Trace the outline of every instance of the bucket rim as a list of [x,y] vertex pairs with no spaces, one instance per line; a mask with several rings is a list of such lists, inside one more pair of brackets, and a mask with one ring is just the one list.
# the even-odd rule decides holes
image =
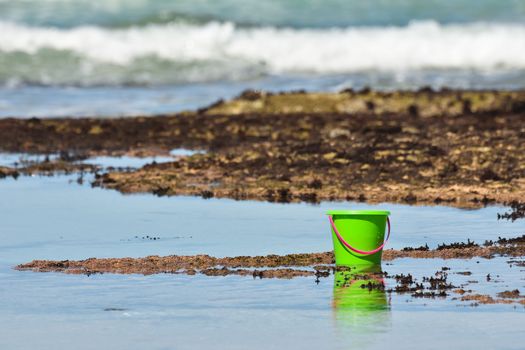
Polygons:
[[329,215],[377,215],[388,216],[390,215],[390,211],[382,210],[328,210],[326,214]]

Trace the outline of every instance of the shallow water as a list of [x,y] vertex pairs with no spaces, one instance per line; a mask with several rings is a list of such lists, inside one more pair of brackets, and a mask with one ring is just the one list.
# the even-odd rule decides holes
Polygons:
[[[109,275],[85,276],[12,272],[2,269],[0,273],[3,281],[0,291],[8,302],[0,303],[0,344],[3,349],[91,349],[95,347],[118,349],[192,349],[205,347],[231,349],[283,349],[313,348],[336,349],[351,348],[380,349],[390,342],[392,348],[414,348],[438,349],[454,343],[454,347],[520,349],[525,311],[505,305],[492,305],[473,308],[457,302],[434,300],[413,301],[403,296],[393,296],[388,307],[358,314],[333,305],[333,288],[331,279],[324,279],[318,286],[309,277],[290,280],[255,280],[233,276],[227,277],[213,277],[170,275],[136,276]],[[389,271],[412,269],[430,270],[443,264],[439,260],[423,264],[417,261],[400,261],[388,267]],[[484,261],[480,268],[491,266],[491,271],[504,268],[504,263]],[[458,265],[464,270],[473,263],[456,262],[445,263],[453,268]]]
[[[200,153],[204,153],[204,151],[180,148],[170,150],[169,156],[151,156],[147,157],[125,156],[98,156],[80,160],[77,163],[97,165],[105,169],[110,167],[113,168],[139,168],[154,162],[159,163],[171,162],[177,159],[177,158],[189,156]],[[39,154],[17,153],[10,153],[0,152],[0,166],[9,167],[20,167],[32,163],[38,163],[43,162],[47,159],[51,161],[61,158],[59,154]]]
[[525,70],[501,69],[490,72],[482,72],[456,70],[428,69],[412,71],[385,71],[369,70],[347,74],[293,74],[273,75],[262,77],[246,77],[239,81],[219,81],[153,86],[140,84],[132,86],[88,86],[84,87],[72,86],[0,86],[0,118],[11,117],[21,118],[78,117],[90,117],[95,116],[111,118],[123,116],[152,115],[164,114],[197,109],[210,105],[220,99],[232,99],[246,89],[260,89],[272,92],[291,91],[296,90],[337,92],[347,88],[360,89],[367,87],[385,91],[400,89],[414,90],[426,85],[436,89],[447,87],[461,89],[522,89],[525,78]]
[[139,168],[143,166],[154,162],[159,163],[174,161],[173,157],[162,156],[158,157],[136,157],[124,156],[120,157],[104,156],[99,156],[80,161],[80,163],[90,164],[94,165],[98,165],[104,168],[112,167],[115,168]]
[[124,156],[117,157],[115,156],[102,156],[92,157],[78,162],[81,163],[101,166],[103,168],[141,168],[147,164],[172,162],[178,158],[189,156],[204,152],[202,151],[179,148],[178,149],[174,149],[169,152],[169,156],[154,156],[146,157]]
[[60,156],[56,154],[47,154],[49,155],[41,154],[14,153],[8,153],[0,152],[0,166],[9,167],[16,167],[21,166],[28,163],[35,163],[42,162],[46,159],[53,160]]
[[[158,197],[147,194],[123,195],[119,193],[76,183],[76,176],[58,176],[54,177],[21,177],[17,180],[7,179],[0,181],[0,212],[5,214],[0,226],[3,237],[0,247],[0,261],[19,263],[33,259],[75,259],[93,257],[112,257],[181,254],[207,254],[218,256],[279,254],[326,251],[331,249],[329,226],[325,213],[330,208],[382,208],[391,210],[392,236],[389,247],[398,248],[428,244],[432,248],[443,242],[464,241],[469,238],[480,243],[487,239],[518,236],[525,233],[525,222],[497,221],[497,213],[505,211],[502,207],[489,207],[478,210],[464,210],[440,206],[413,206],[394,204],[368,205],[357,203],[287,204],[221,199],[204,200],[196,197]],[[145,236],[161,238],[152,241]]]
[[[379,294],[380,303],[371,308],[340,302],[340,291],[334,290],[333,277],[323,278],[318,285],[313,277],[288,280],[256,279],[235,276],[217,277],[174,275],[98,275],[86,276],[14,271],[11,266],[34,259],[79,259],[91,257],[113,257],[201,253],[219,256],[325,251],[331,249],[328,224],[324,214],[328,208],[385,208],[391,210],[393,229],[390,247],[416,246],[428,243],[431,247],[442,242],[493,239],[499,236],[512,237],[525,233],[525,222],[497,221],[496,214],[505,208],[489,207],[478,210],[465,210],[443,207],[418,207],[388,204],[374,206],[352,203],[288,204],[181,197],[157,197],[150,195],[128,195],[77,184],[74,176],[24,177],[0,180],[0,280],[0,349],[91,349],[95,347],[118,349],[189,349],[206,347],[236,349],[328,348],[337,349],[360,347],[366,349],[384,348],[386,342],[397,348],[441,348],[448,346],[470,348],[477,347],[520,348],[525,312],[523,306],[495,305],[469,306],[469,302],[446,299],[415,299],[407,295]],[[449,278],[455,285],[478,280],[464,288],[491,294],[505,290],[525,288],[523,268],[508,266],[506,258],[462,260],[427,260],[399,259],[382,266],[390,274],[411,272],[417,278],[432,275],[444,266],[450,267]],[[484,282],[487,272],[494,276],[491,283]],[[470,276],[456,275],[461,271],[472,271]],[[344,290],[343,299],[356,297]],[[152,241],[145,236],[161,238]]]

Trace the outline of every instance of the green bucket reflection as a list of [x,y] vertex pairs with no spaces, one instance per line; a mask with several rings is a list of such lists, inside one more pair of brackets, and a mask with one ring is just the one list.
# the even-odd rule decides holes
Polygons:
[[338,324],[345,325],[359,326],[361,332],[369,324],[375,327],[380,326],[389,320],[389,311],[390,303],[384,288],[384,281],[380,265],[371,267],[355,268],[336,271],[334,279],[333,300],[333,305],[334,315]]

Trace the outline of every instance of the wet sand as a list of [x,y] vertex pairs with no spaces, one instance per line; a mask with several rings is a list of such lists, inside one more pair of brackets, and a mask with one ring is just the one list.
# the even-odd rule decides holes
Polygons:
[[[132,172],[111,171],[97,175],[94,184],[126,193],[148,192],[160,195],[194,195],[206,198],[221,197],[279,202],[339,200],[420,204],[442,204],[460,207],[479,207],[492,203],[520,202],[525,195],[525,92],[461,91],[423,89],[417,92],[382,93],[370,91],[347,91],[331,94],[302,93],[272,94],[248,91],[235,100],[216,104],[198,111],[165,116],[112,119],[62,119],[0,120],[0,149],[4,151],[45,153],[58,152],[82,156],[108,154],[161,155],[179,147],[206,150],[207,153],[184,157],[171,163],[151,164]],[[0,176],[13,176],[19,173],[39,173],[39,168],[16,169],[0,168]],[[56,165],[57,170],[66,165]]]

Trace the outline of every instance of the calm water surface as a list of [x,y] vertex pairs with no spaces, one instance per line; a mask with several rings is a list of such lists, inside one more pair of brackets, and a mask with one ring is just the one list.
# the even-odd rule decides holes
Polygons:
[[[387,204],[372,206],[353,203],[287,204],[180,197],[160,198],[150,195],[126,195],[77,184],[75,176],[21,177],[17,180],[5,179],[0,182],[0,349],[91,349],[95,347],[117,349],[190,349],[207,347],[225,349],[256,349],[309,348],[345,349],[350,348],[379,349],[390,343],[394,348],[444,348],[453,343],[464,348],[484,347],[520,349],[523,338],[522,325],[525,320],[524,308],[510,305],[488,305],[475,308],[463,302],[446,299],[415,299],[408,296],[381,294],[372,297],[334,288],[333,277],[322,279],[318,285],[313,278],[299,278],[292,280],[256,280],[239,276],[217,277],[174,275],[106,275],[81,276],[52,273],[19,272],[12,269],[14,265],[34,259],[81,259],[91,257],[113,257],[179,254],[206,254],[221,256],[324,251],[331,249],[328,225],[324,214],[328,208],[385,208],[392,211],[393,232],[390,247],[416,246],[427,243],[432,247],[442,242],[464,241],[467,237],[480,242],[500,236],[510,237],[525,234],[525,222],[497,222],[496,214],[505,208],[492,207],[469,211],[443,207],[417,207]],[[432,275],[443,266],[451,267],[449,279],[457,286],[472,280],[480,281],[467,287],[481,293],[490,293],[519,288],[523,293],[525,286],[523,268],[509,266],[504,257],[490,260],[425,260],[399,259],[382,267],[390,274],[410,272],[418,278]],[[486,273],[491,273],[494,282],[485,283]],[[460,271],[472,271],[470,276],[456,275]],[[160,237],[160,240],[141,239],[146,236]]]

